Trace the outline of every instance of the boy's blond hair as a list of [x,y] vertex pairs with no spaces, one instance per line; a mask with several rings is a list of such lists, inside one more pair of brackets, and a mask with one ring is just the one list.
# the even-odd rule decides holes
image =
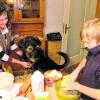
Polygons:
[[98,42],[100,42],[100,18],[95,18],[93,19],[88,21],[83,24],[83,28],[82,29],[81,34],[80,34],[82,39],[85,37],[89,39],[93,39],[97,41]]

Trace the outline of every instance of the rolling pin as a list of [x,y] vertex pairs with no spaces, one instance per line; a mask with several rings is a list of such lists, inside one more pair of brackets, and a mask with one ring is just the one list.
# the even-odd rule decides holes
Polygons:
[[31,91],[25,96],[28,98],[30,99],[28,100],[35,100],[35,96],[33,95]]
[[19,89],[19,94],[18,92],[17,96],[24,96],[26,92],[31,85],[31,75],[23,84]]

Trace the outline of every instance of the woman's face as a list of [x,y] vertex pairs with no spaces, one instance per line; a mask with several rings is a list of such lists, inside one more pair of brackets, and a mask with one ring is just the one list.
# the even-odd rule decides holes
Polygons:
[[4,29],[6,27],[8,20],[7,13],[2,13],[4,14],[0,15],[0,31]]

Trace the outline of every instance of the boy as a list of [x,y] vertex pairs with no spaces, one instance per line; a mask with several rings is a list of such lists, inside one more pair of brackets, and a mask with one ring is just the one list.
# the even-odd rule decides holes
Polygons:
[[70,81],[65,84],[64,87],[65,87],[70,90],[76,90],[82,93],[81,98],[82,96],[83,100],[95,100],[95,99],[99,100],[100,98],[100,18],[96,18],[94,19],[93,19],[84,23],[82,30],[80,35],[82,40],[84,43],[84,47],[87,48],[88,52],[88,53],[85,59],[83,59],[81,63],[79,65],[70,75]]

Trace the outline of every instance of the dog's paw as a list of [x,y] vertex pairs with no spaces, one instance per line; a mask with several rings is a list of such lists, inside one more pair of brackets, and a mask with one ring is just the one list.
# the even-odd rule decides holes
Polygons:
[[29,58],[29,61],[33,63],[35,62],[35,59],[33,58]]

